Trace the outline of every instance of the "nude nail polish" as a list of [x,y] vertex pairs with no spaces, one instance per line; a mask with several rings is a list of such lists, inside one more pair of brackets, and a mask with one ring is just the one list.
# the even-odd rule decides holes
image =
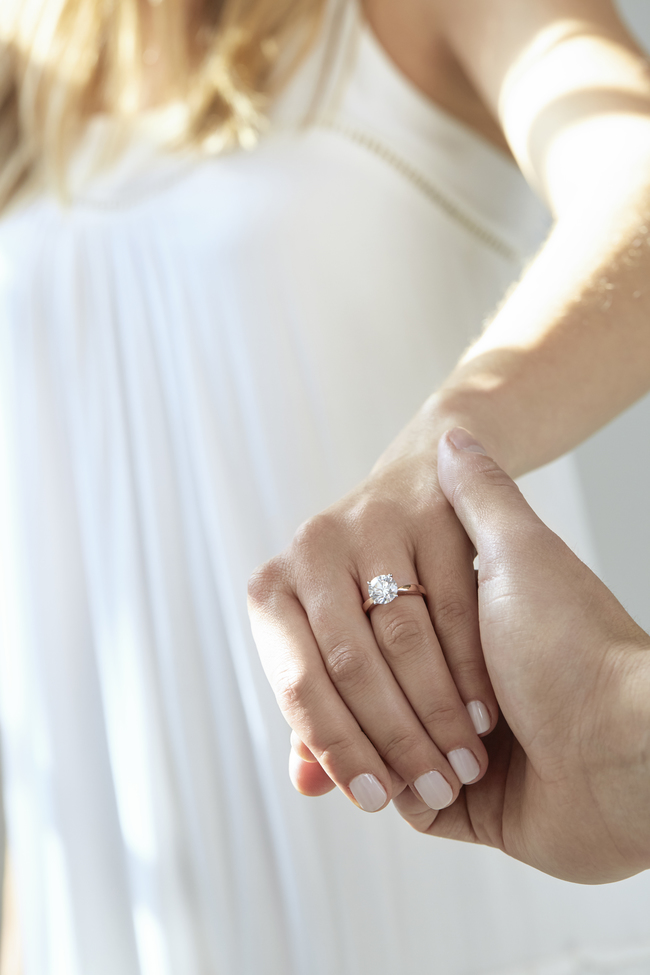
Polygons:
[[373,812],[377,811],[383,807],[387,799],[387,794],[379,781],[374,775],[365,773],[357,776],[350,782],[349,787],[357,803],[364,811]]
[[466,707],[471,719],[477,734],[480,735],[488,731],[491,725],[491,719],[490,714],[486,706],[481,701],[471,701]]
[[447,758],[459,779],[464,784],[469,784],[477,777],[480,771],[480,766],[474,755],[469,749],[464,748],[460,748],[447,753]]
[[451,786],[439,771],[433,770],[420,776],[414,781],[414,785],[418,793],[424,802],[432,809],[437,810],[444,808],[450,804],[453,800],[453,791]]

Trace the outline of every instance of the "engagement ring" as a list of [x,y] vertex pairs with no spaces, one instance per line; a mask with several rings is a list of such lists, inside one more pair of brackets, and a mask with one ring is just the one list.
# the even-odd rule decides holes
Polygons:
[[415,583],[404,584],[399,586],[395,583],[392,574],[385,574],[374,577],[368,584],[369,597],[363,604],[363,610],[367,612],[375,605],[392,602],[397,596],[411,594],[426,597],[426,591],[424,587]]

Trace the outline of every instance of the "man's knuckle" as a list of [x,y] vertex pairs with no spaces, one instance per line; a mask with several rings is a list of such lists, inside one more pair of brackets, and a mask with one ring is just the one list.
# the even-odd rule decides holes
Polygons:
[[423,834],[427,834],[438,815],[431,810],[427,810],[419,813],[412,813],[411,815],[403,817],[410,826],[419,833]]
[[518,489],[508,474],[499,467],[495,466],[489,467],[481,473],[481,478],[488,482],[492,486],[500,488],[504,488],[511,492],[518,492]]
[[431,809],[415,797],[409,790],[405,790],[400,796],[392,801],[398,812],[405,822],[418,832],[426,834],[430,829],[438,814],[438,812]]
[[470,476],[459,479],[452,491],[452,504],[456,507],[456,503],[464,499],[471,500],[478,492],[479,497],[485,490],[486,486],[491,487],[512,489],[513,483],[506,473],[492,462],[479,471],[473,471]]

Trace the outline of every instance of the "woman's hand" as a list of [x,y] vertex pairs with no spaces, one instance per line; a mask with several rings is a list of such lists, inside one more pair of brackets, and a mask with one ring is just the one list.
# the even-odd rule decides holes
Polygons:
[[545,872],[574,882],[599,883],[622,879],[650,866],[650,638],[636,625],[605,586],[535,516],[513,482],[462,429],[444,437],[439,446],[439,481],[479,553],[479,616],[482,643],[489,672],[504,717],[487,743],[491,766],[483,779],[450,809],[435,814],[407,790],[394,802],[402,814],[419,831],[492,845]]
[[[478,781],[487,772],[487,754],[479,736],[494,728],[498,713],[479,642],[472,546],[437,483],[434,452],[405,452],[376,469],[367,481],[349,495],[302,526],[287,551],[256,570],[249,587],[252,626],[262,661],[282,711],[294,731],[294,782],[305,794],[320,795],[335,785],[367,812],[380,809],[407,784],[431,809],[441,809],[454,801],[462,785]],[[389,572],[398,585],[417,582],[425,587],[429,597],[402,595],[365,613],[361,607],[368,594],[367,581]]]

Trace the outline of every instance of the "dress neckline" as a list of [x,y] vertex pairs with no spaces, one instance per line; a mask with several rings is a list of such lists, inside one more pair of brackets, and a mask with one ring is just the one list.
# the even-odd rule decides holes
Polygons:
[[[451,197],[451,208],[468,209],[470,223],[475,215],[488,231],[505,239],[507,249],[528,255],[535,249],[548,226],[548,211],[532,192],[514,161],[485,137],[432,101],[401,71],[382,46],[365,17],[358,0],[334,0],[329,4],[321,35],[310,54],[271,109],[269,136],[333,121],[377,139]],[[187,106],[179,101],[140,113],[129,129],[110,116],[97,116],[92,119],[71,166],[70,183],[72,201],[102,208],[120,208],[150,197],[181,179],[206,155],[196,151],[169,151],[187,118]],[[314,107],[314,94],[324,80],[323,95]],[[101,165],[117,145],[109,166]]]
[[399,100],[401,108],[425,130],[433,124],[435,135],[440,124],[446,125],[500,159],[511,169],[519,172],[519,168],[511,156],[481,133],[466,122],[446,109],[420,89],[404,72],[385,49],[368,20],[361,11],[361,18],[359,36],[359,45],[362,50],[361,56],[370,62],[375,62],[377,69],[377,76],[383,75],[391,90],[391,97]]
[[530,187],[515,161],[481,134],[431,100],[403,73],[386,52],[364,17],[360,16],[353,56],[349,59],[348,76],[340,100],[328,113],[334,127],[356,132],[358,143],[375,141],[392,154],[439,190],[439,195],[449,197],[450,209],[466,209],[470,221],[474,218],[486,225],[486,230],[501,236],[513,251],[526,257],[535,251],[548,230],[550,219],[547,207]]

